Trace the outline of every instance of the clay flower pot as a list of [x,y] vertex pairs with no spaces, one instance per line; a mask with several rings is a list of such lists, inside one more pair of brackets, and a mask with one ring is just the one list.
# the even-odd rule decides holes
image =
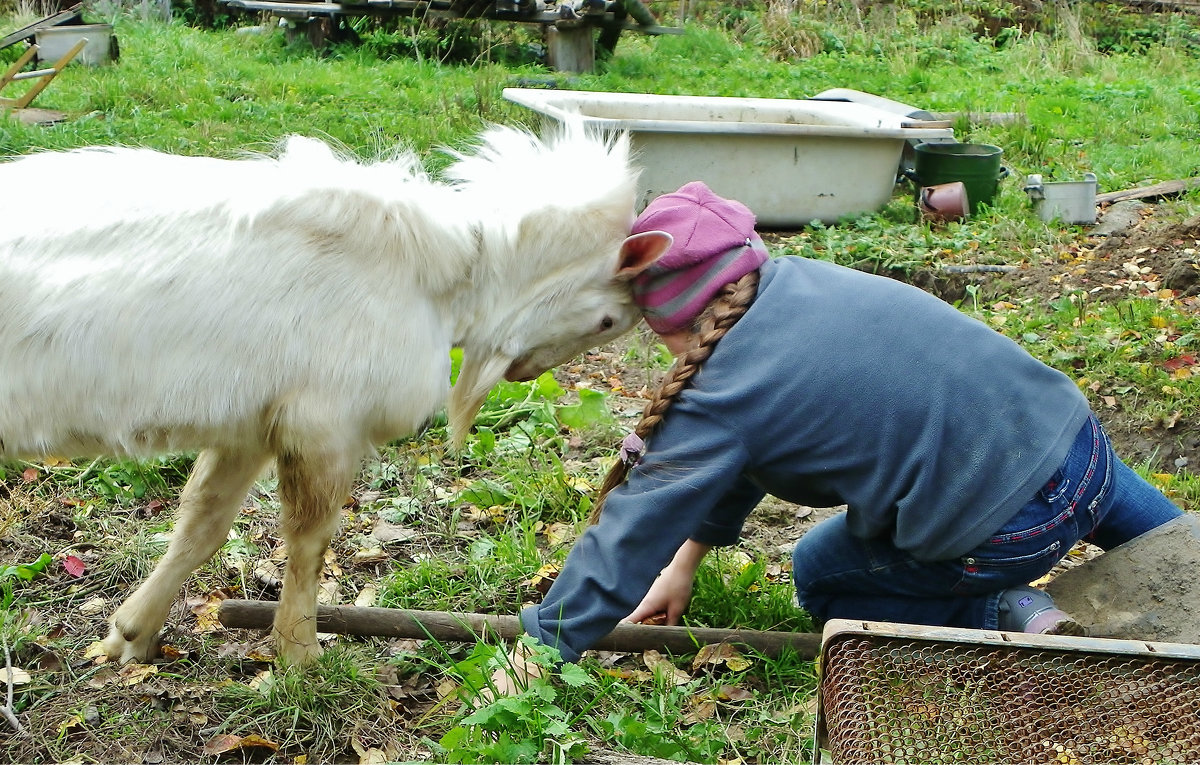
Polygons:
[[919,191],[918,204],[922,216],[928,220],[941,222],[950,221],[962,221],[969,215],[969,202],[964,182],[954,182],[922,187]]

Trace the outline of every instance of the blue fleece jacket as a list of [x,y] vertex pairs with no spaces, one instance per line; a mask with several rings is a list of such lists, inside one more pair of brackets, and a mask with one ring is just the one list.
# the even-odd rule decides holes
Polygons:
[[885,536],[919,560],[951,560],[978,545],[1010,519],[1057,470],[1090,411],[1085,397],[1068,377],[1036,360],[1013,341],[916,287],[820,261],[785,256],[763,264],[757,300],[721,341],[649,439],[648,452],[623,485],[609,494],[601,521],[581,535],[545,600],[520,614],[524,629],[572,661],[638,605],[656,577],[686,538],[715,546],[735,544],[746,516],[767,493],[791,502],[820,507],[847,504],[849,529],[863,538]]

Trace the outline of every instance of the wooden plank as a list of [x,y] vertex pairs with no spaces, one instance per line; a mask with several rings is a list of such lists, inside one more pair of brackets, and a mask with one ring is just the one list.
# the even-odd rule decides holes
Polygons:
[[22,40],[33,39],[36,28],[81,23],[82,19],[82,4],[80,3],[69,8],[35,22],[12,33],[0,39],[0,50]]
[[[38,94],[47,87],[50,83],[75,57],[88,43],[87,38],[82,38],[69,50],[62,56],[48,69],[40,70],[39,79],[24,95],[14,101],[13,106],[18,109],[22,109],[28,106]],[[31,50],[37,52],[37,46],[31,46]]]
[[[345,606],[318,606],[317,631],[343,634],[420,639],[430,638],[453,642],[476,642],[486,635],[494,639],[511,640],[524,632],[517,617],[510,616]],[[652,649],[680,654],[694,652],[704,645],[726,642],[748,646],[767,656],[776,656],[789,649],[802,658],[811,659],[817,655],[821,642],[821,634],[748,630],[620,624],[593,647],[599,650],[638,652]],[[222,602],[218,615],[222,624],[228,627],[263,629],[271,627],[277,603],[229,599]]]
[[1183,193],[1193,188],[1200,187],[1200,177],[1172,180],[1146,186],[1111,192],[1096,195],[1096,203],[1102,205],[1120,201],[1138,199],[1154,199],[1178,195]]
[[[448,2],[418,2],[414,0],[371,0],[367,3],[314,2],[278,0],[218,0],[221,4],[241,10],[267,12],[286,17],[304,17],[322,15],[362,16],[366,15],[389,16],[414,16],[455,19],[466,18],[463,14],[453,10]],[[599,26],[615,26],[625,30],[651,35],[682,34],[683,29],[660,26],[646,26],[630,21],[618,23],[614,20],[612,12],[582,17],[582,22]],[[485,13],[478,17],[490,20],[549,25],[556,25],[562,20],[555,9],[525,15],[514,13]]]

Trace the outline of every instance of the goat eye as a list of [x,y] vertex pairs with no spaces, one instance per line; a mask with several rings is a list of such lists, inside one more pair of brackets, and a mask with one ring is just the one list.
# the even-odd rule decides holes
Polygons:
[[614,320],[610,317],[606,316],[601,320],[600,325],[600,330],[605,331],[610,330],[615,324]]

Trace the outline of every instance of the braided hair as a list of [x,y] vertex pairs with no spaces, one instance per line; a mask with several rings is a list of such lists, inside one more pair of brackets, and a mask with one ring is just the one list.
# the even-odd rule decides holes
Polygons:
[[[727,284],[717,293],[695,321],[696,344],[679,357],[653,394],[634,430],[634,434],[644,441],[648,439],[674,401],[710,356],[716,345],[749,308],[755,298],[759,281],[759,270],[754,270],[741,277],[738,281]],[[621,457],[610,469],[599,492],[598,500],[591,514],[590,523],[596,523],[601,515],[608,493],[625,482],[632,463]]]

